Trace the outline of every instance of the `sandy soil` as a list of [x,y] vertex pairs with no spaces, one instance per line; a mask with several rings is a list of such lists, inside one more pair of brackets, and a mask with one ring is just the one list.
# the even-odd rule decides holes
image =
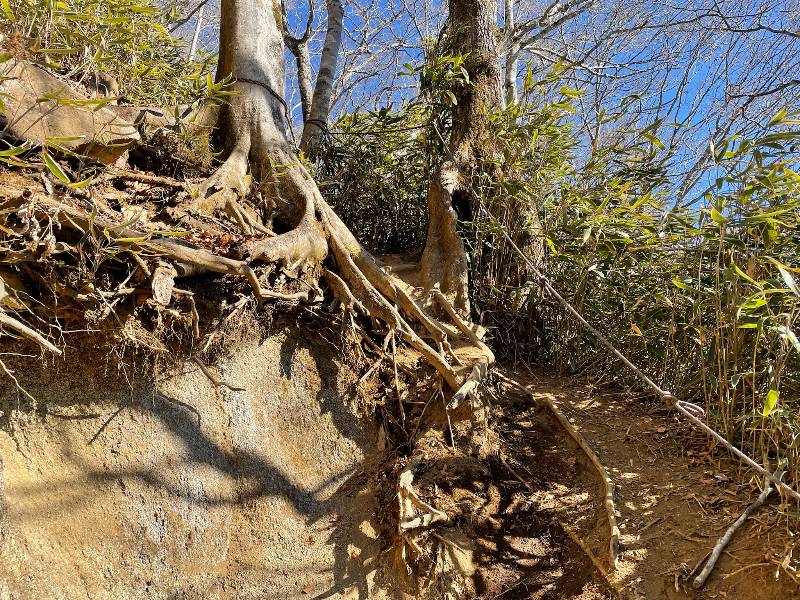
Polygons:
[[3,514],[0,526],[0,598],[281,598],[367,596],[367,568],[381,546],[370,518],[375,512],[374,497],[357,476],[365,455],[375,442],[375,427],[357,418],[343,392],[354,378],[315,338],[295,331],[244,342],[217,366],[217,374],[243,392],[214,387],[193,363],[161,375],[158,382],[118,371],[114,360],[85,348],[67,348],[67,361],[42,365],[37,358],[4,358],[39,404],[16,412],[21,401],[12,386],[3,384],[1,409],[5,416],[1,437]]

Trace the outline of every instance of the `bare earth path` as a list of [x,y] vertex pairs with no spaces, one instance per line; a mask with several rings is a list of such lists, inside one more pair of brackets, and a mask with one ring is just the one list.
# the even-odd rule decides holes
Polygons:
[[[493,537],[494,556],[485,555],[477,577],[486,597],[571,599],[622,598],[644,599],[725,598],[740,600],[774,600],[800,597],[800,587],[782,563],[793,569],[790,529],[798,525],[777,510],[776,499],[741,528],[703,590],[694,591],[685,579],[758,492],[728,458],[708,451],[707,441],[657,404],[634,399],[622,392],[597,390],[586,380],[555,377],[542,370],[515,378],[531,391],[532,396],[505,386],[494,411],[501,436],[501,457],[496,475],[505,472],[500,497],[511,499],[501,533]],[[602,503],[601,485],[591,464],[544,404],[534,401],[546,393],[591,445],[617,486],[616,504],[621,535],[621,552],[617,570],[606,580],[568,533],[572,529],[602,564],[607,566],[608,525]]]

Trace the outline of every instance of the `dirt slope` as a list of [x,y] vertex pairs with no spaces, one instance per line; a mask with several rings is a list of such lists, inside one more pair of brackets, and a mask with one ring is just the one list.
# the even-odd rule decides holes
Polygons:
[[[241,392],[213,385],[194,363],[184,361],[151,377],[140,363],[117,369],[118,356],[68,344],[66,360],[41,363],[38,357],[3,356],[38,403],[27,402],[8,384],[2,390],[0,552],[0,598],[410,598],[392,586],[392,536],[385,530],[396,499],[385,485],[379,500],[375,496],[378,478],[388,476],[374,420],[357,416],[352,384],[359,378],[311,328],[295,325],[264,336],[244,335],[215,366],[216,375]],[[418,441],[414,488],[450,519],[423,537],[435,576],[410,595],[421,598],[531,598],[539,600],[684,599],[782,600],[800,596],[789,570],[796,567],[787,531],[797,527],[773,506],[753,518],[735,539],[704,590],[694,593],[683,580],[753,496],[754,488],[739,477],[735,464],[707,452],[705,439],[690,434],[672,414],[619,393],[539,372],[524,380],[532,396],[502,385],[495,391],[489,429],[474,420],[454,416],[450,427],[431,405],[429,427]],[[608,531],[599,479],[589,461],[537,396],[549,395],[593,447],[619,487],[616,499],[622,537],[618,570],[606,574]],[[468,555],[469,561],[455,585],[439,567]]]
[[1,397],[5,423],[1,433],[3,518],[0,539],[0,598],[258,598],[343,597],[368,591],[365,566],[380,547],[369,517],[375,513],[373,496],[359,483],[358,468],[376,440],[374,428],[357,418],[342,394],[354,377],[313,336],[298,329],[240,343],[218,366],[221,377],[242,392],[214,387],[192,362],[161,376],[159,381],[134,375],[135,365],[118,372],[115,357],[104,357],[88,348],[67,348],[67,359],[43,366],[37,358],[12,361],[20,381],[39,402],[34,411],[11,412],[20,401],[13,387],[4,382]]

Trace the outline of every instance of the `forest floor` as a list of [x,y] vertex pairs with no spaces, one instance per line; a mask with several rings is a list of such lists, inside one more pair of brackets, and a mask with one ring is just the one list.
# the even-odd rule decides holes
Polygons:
[[[514,376],[530,390],[530,396],[509,386],[492,410],[500,438],[500,460],[495,471],[501,498],[494,517],[501,525],[477,542],[484,554],[476,556],[476,585],[482,597],[591,600],[603,598],[664,599],[693,598],[722,598],[741,600],[774,600],[800,597],[800,586],[780,564],[789,564],[797,522],[778,511],[776,497],[740,529],[702,590],[693,591],[689,574],[702,568],[701,562],[730,524],[759,493],[733,461],[709,448],[707,440],[681,423],[674,414],[655,402],[638,401],[620,390],[599,389],[586,379],[566,379],[540,369],[521,376],[518,369]],[[546,394],[590,444],[616,484],[616,503],[621,551],[617,568],[608,578],[590,561],[590,552],[607,568],[609,532],[600,481],[592,464],[544,404],[535,401]],[[584,540],[585,550],[574,539]]]

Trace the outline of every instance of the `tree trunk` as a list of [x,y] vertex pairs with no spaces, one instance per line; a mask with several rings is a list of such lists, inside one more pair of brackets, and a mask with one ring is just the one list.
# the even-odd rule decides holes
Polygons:
[[200,8],[197,14],[196,19],[195,27],[191,43],[188,54],[189,60],[193,59],[196,51],[200,33],[202,28],[204,17],[205,3]]
[[244,215],[237,201],[250,187],[249,165],[253,165],[256,176],[263,177],[262,169],[271,164],[282,164],[292,158],[287,107],[283,95],[285,84],[284,41],[279,25],[281,16],[280,7],[276,0],[222,0],[220,35],[220,50],[217,74],[217,81],[230,78],[234,81],[230,101],[221,112],[217,127],[223,138],[227,158],[223,165],[205,182],[192,206],[193,210],[201,214],[210,214],[223,209],[240,221],[253,222],[253,215]]
[[[280,25],[281,15],[279,2],[224,0],[218,78],[233,77],[237,93],[217,124],[227,138],[229,150],[228,159],[203,187],[194,207],[213,211],[224,208],[248,233],[261,232],[241,245],[248,260],[234,262],[239,273],[246,275],[259,298],[270,297],[249,265],[251,261],[279,262],[302,271],[319,274],[322,262],[330,251],[337,265],[337,273],[327,278],[335,295],[342,303],[357,307],[409,343],[438,371],[451,389],[460,387],[457,372],[444,357],[445,350],[452,354],[445,328],[427,314],[390,273],[384,272],[372,256],[363,248],[322,197],[316,184],[295,154],[289,139],[288,113],[280,93],[284,85],[284,39]],[[276,236],[248,211],[247,193],[249,188],[248,164],[261,176],[261,191],[276,196],[275,206],[285,206],[295,209],[290,231]],[[320,94],[330,99],[324,79],[333,75],[335,61],[327,60]],[[411,319],[419,324],[438,347],[438,351],[421,338],[410,324]]]
[[342,34],[344,12],[341,0],[326,0],[327,14],[327,31],[309,114],[305,120],[300,146],[307,156],[313,159],[318,151],[321,140],[327,130],[331,104],[331,100],[336,73]]
[[314,0],[309,0],[309,12],[305,29],[301,37],[294,37],[289,31],[288,19],[285,10],[285,3],[282,2],[282,25],[285,44],[295,58],[297,72],[298,86],[301,102],[302,116],[305,123],[309,117],[313,93],[312,80],[312,72],[309,47],[309,40],[312,30],[315,14]]
[[501,94],[499,60],[497,45],[497,0],[450,0],[447,31],[442,50],[442,54],[467,55],[466,66],[472,84],[459,89],[453,113],[453,127],[445,159],[431,185],[427,199],[430,218],[430,224],[421,263],[423,285],[430,288],[438,285],[442,292],[461,314],[469,315],[466,250],[457,230],[458,219],[471,220],[474,197],[472,186],[473,175],[494,156],[497,146],[490,131],[489,114],[501,104]]
[[313,93],[312,78],[312,73],[309,48],[307,40],[298,39],[290,36],[286,36],[286,40],[287,46],[295,58],[297,72],[298,86],[300,97],[302,113],[304,124],[309,120]]
[[287,146],[289,142],[289,133],[285,102],[283,98],[285,85],[284,42],[279,26],[280,6],[275,0],[223,0],[220,36],[220,50],[217,81],[231,76],[235,81],[232,88],[236,93],[231,99],[228,109],[224,111],[222,127],[226,133],[230,149],[249,156],[254,164],[261,163],[276,145]]
[[504,63],[504,84],[505,102],[507,106],[517,101],[517,77],[519,48],[515,40],[515,13],[514,0],[505,0],[504,11],[504,41],[506,57]]

